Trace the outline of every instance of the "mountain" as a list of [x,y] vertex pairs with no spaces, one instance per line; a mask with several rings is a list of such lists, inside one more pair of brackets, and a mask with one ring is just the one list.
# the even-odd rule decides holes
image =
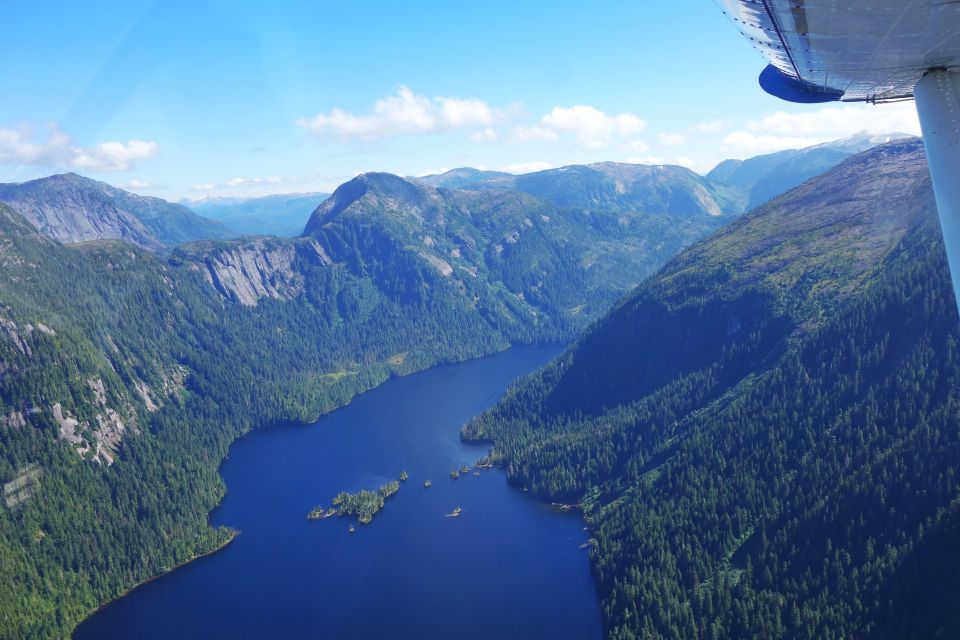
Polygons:
[[492,177],[477,173],[479,179],[460,183],[466,188],[516,190],[535,196],[559,207],[599,210],[615,213],[639,212],[654,215],[665,215],[689,217],[738,214],[742,212],[741,194],[737,190],[704,178],[684,167],[669,165],[647,165],[604,162],[588,165],[574,165],[520,175],[498,174]]
[[477,169],[468,167],[463,167],[450,170],[441,174],[433,174],[416,178],[416,180],[435,188],[457,189],[490,180],[507,178],[512,177],[509,173]]
[[911,137],[900,133],[877,135],[862,133],[844,139],[804,148],[788,150],[758,156],[745,160],[725,160],[706,175],[709,180],[734,186],[747,192],[746,210],[751,209],[801,184],[807,180],[823,173],[853,155],[881,144]]
[[783,151],[742,160],[725,160],[704,177],[686,168],[672,165],[648,165],[604,162],[587,165],[574,165],[520,175],[461,167],[442,174],[421,177],[418,181],[435,188],[460,189],[496,189],[515,190],[530,194],[560,207],[570,207],[621,213],[630,212],[678,216],[721,215],[739,215],[825,172],[850,156],[889,141],[907,138],[906,134],[869,135],[859,134],[844,139],[801,149]]
[[235,234],[219,223],[197,215],[185,207],[156,198],[140,196],[72,173],[68,173],[15,184],[0,184],[0,200],[22,215],[42,233],[60,242],[78,242],[109,239],[121,239],[141,247],[155,251],[198,239],[231,237]]
[[296,193],[274,195],[251,198],[231,198],[221,197],[205,198],[183,202],[184,205],[201,215],[214,220],[239,233],[247,235],[272,235],[282,237],[294,237],[301,233],[310,214],[329,194],[319,193]]
[[503,310],[510,309],[516,319],[530,317],[549,335],[568,336],[594,319],[617,298],[684,246],[719,226],[719,220],[708,215],[694,218],[562,208],[521,191],[493,189],[435,189],[423,183],[381,173],[369,173],[342,185],[312,214],[303,235],[318,239],[333,260],[343,262],[365,273],[381,273],[386,280],[403,276],[395,261],[417,256],[468,296],[489,321],[506,319]]
[[505,466],[509,480],[546,499],[579,504],[589,525],[593,571],[602,597],[606,635],[611,638],[736,637],[740,638],[955,637],[960,629],[955,600],[960,590],[954,548],[960,541],[960,487],[955,468],[960,450],[960,409],[955,398],[960,379],[960,330],[922,146],[916,139],[886,144],[850,158],[822,176],[753,211],[685,251],[626,297],[552,364],[515,385],[498,405],[463,428],[464,438],[493,440],[492,459]]

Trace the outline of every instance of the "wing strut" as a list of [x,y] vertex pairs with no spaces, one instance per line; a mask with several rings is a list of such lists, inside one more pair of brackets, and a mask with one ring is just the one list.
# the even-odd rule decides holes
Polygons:
[[927,72],[915,87],[914,94],[930,171],[957,304],[960,311],[960,73],[938,69]]

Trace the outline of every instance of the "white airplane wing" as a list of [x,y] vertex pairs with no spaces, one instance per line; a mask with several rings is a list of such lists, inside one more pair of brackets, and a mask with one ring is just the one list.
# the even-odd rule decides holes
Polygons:
[[861,101],[875,103],[912,99],[916,100],[956,296],[960,305],[960,127],[960,0],[715,0],[744,34],[770,63],[759,76],[762,88],[776,97],[795,102]]

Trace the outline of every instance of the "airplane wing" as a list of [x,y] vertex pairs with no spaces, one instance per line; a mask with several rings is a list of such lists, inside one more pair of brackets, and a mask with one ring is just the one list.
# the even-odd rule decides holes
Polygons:
[[940,0],[718,0],[718,4],[770,63],[760,79],[765,90],[786,100],[823,102],[831,100],[879,102],[913,97],[913,88],[926,71],[931,68],[960,69],[960,3]]
[[715,0],[769,63],[758,78],[764,91],[791,102],[814,103],[836,101],[858,101],[876,103],[915,99],[920,120],[956,298],[960,309],[960,0]]

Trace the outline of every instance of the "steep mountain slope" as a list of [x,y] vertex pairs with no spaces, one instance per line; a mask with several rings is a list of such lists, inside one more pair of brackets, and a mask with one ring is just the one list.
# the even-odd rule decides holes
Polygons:
[[236,235],[219,223],[199,216],[181,205],[170,203],[158,198],[139,196],[108,185],[70,173],[58,175],[18,184],[0,184],[0,202],[5,202],[47,236],[62,242],[76,242],[110,239],[122,239],[146,249],[157,250],[190,241],[209,238],[228,238]]
[[728,160],[721,163],[707,174],[708,179],[744,190],[747,194],[745,209],[749,210],[801,184],[807,180],[822,174],[851,156],[884,143],[909,138],[906,134],[869,135],[864,133],[835,141],[804,148],[787,150],[758,156],[744,160]]
[[295,193],[274,195],[251,198],[207,198],[183,202],[184,205],[201,215],[219,222],[232,230],[242,234],[261,235],[272,235],[282,237],[294,237],[301,233],[311,213],[330,194],[320,193]]
[[953,637],[960,627],[951,599],[960,589],[952,559],[939,564],[933,558],[958,541],[960,486],[954,467],[960,448],[960,355],[956,348],[960,333],[921,144],[910,140],[885,145],[852,158],[825,175],[746,216],[682,254],[619,303],[613,312],[546,368],[515,386],[497,407],[464,427],[464,437],[493,439],[493,457],[506,466],[510,479],[550,499],[580,502],[591,530],[593,570],[603,597],[606,629],[611,638],[748,637],[764,638]]
[[493,189],[473,190],[436,189],[388,174],[365,174],[343,185],[313,213],[304,234],[318,240],[332,260],[351,265],[352,269],[388,280],[404,277],[395,263],[402,256],[415,256],[464,293],[486,320],[518,338],[529,339],[529,335],[512,333],[532,321],[540,335],[566,337],[593,319],[615,299],[684,246],[719,225],[710,215],[691,220],[674,217],[578,210],[558,207],[522,192]]

